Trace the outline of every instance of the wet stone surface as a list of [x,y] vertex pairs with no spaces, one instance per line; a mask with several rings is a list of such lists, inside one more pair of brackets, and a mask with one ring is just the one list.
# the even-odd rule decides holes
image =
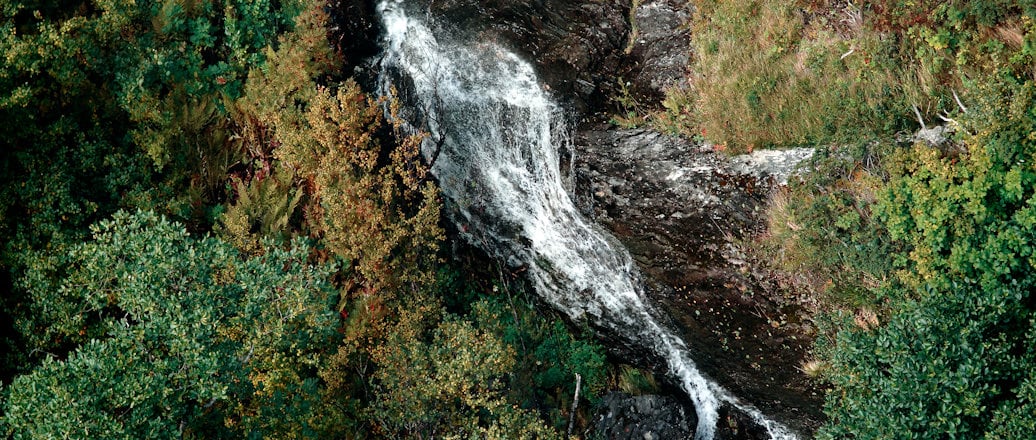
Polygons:
[[456,33],[482,40],[493,40],[511,48],[536,65],[544,87],[578,114],[588,113],[608,104],[607,98],[624,61],[622,51],[626,44],[629,31],[628,15],[629,1],[615,0],[602,0],[590,2],[579,0],[419,0],[425,11],[452,27]]
[[[578,131],[574,140],[574,196],[583,214],[609,230],[626,245],[643,272],[652,298],[672,319],[670,323],[687,341],[700,368],[736,395],[805,435],[813,432],[821,419],[821,392],[799,369],[811,344],[813,331],[795,297],[781,293],[773,279],[739,251],[736,242],[759,231],[766,197],[782,176],[769,176],[765,161],[755,164],[733,160],[704,146],[645,130],[613,130],[603,125]],[[755,438],[743,417],[731,413],[720,421],[728,426],[726,438]]]
[[[781,294],[772,278],[739,252],[735,242],[758,231],[763,205],[773,180],[768,177],[782,157],[732,161],[706,147],[643,130],[616,130],[597,125],[576,132],[570,188],[582,212],[618,237],[629,249],[645,276],[653,301],[662,308],[690,346],[701,369],[737,395],[804,434],[812,433],[820,419],[821,393],[797,370],[810,345],[812,331],[795,299]],[[465,38],[499,41],[535,63],[545,88],[572,110],[574,121],[609,110],[620,77],[631,82],[633,92],[642,103],[656,102],[667,87],[680,87],[690,55],[689,7],[674,0],[645,0],[630,14],[630,1],[533,0],[420,0],[415,7],[439,19]],[[765,438],[744,416],[728,409],[721,415],[718,438]],[[370,0],[357,0],[348,12],[367,16],[371,13]],[[371,28],[341,30],[342,35],[367,35]],[[364,54],[341,40],[340,51]],[[631,14],[638,28],[631,40]],[[686,422],[693,427],[693,409]]]
[[626,76],[630,81],[635,93],[645,102],[660,102],[664,97],[664,92],[671,87],[686,87],[686,75],[692,49],[689,21],[692,13],[691,2],[672,0],[646,0],[641,2],[632,14],[636,31],[631,33],[627,48],[628,52],[628,72]]
[[596,417],[591,423],[591,430],[585,438],[594,438],[618,440],[636,440],[687,439],[693,434],[696,420],[693,410],[687,408],[683,403],[669,396],[649,395],[632,396],[622,392],[614,392],[604,396],[596,406]]

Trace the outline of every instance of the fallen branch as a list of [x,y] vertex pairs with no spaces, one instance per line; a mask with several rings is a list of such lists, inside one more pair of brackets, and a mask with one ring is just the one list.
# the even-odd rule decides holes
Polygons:
[[581,383],[581,375],[576,372],[576,383],[575,394],[573,400],[573,404],[571,410],[569,423],[567,432],[567,436],[571,437],[574,426],[575,417],[578,406]]
[[958,95],[955,90],[951,90],[956,103],[962,111],[962,112],[967,113],[967,109],[962,103]]
[[912,108],[920,124],[922,129],[927,129],[926,125],[918,108],[916,105],[912,105]]

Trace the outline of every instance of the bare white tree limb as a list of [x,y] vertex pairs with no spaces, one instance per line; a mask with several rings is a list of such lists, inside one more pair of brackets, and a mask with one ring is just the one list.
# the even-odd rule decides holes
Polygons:
[[220,399],[217,397],[212,397],[209,402],[207,402],[203,407],[203,408],[207,408],[206,409],[211,407]]
[[956,103],[962,111],[962,112],[967,113],[967,109],[962,103],[958,95],[955,90],[951,90]]
[[567,432],[567,436],[571,437],[574,426],[575,417],[578,406],[581,383],[581,375],[578,373],[576,373],[576,383],[575,394],[573,399],[573,403],[570,414],[570,418]]
[[912,105],[912,108],[922,128],[923,129],[927,129],[926,125],[918,108],[916,105]]

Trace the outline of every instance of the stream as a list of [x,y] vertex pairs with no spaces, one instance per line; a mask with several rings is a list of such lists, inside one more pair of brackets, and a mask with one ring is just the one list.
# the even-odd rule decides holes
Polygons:
[[685,343],[657,320],[658,312],[647,302],[637,269],[626,249],[613,236],[580,216],[569,195],[560,167],[560,152],[568,148],[570,131],[563,111],[541,83],[531,65],[493,41],[469,41],[439,32],[423,13],[414,14],[402,0],[383,0],[377,7],[385,29],[381,81],[383,95],[392,93],[392,85],[409,110],[407,119],[412,126],[430,133],[423,147],[426,157],[435,158],[432,171],[438,180],[452,219],[463,238],[511,267],[524,268],[540,297],[576,322],[587,320],[635,345],[649,349],[665,360],[669,371],[694,404],[698,419],[694,439],[707,440],[714,438],[721,404],[728,404],[750,416],[775,439],[796,439],[787,428],[744,403],[699,371]]

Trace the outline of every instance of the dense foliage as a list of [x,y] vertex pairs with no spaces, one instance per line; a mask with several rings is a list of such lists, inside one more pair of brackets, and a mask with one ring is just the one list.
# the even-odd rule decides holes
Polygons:
[[7,2],[2,7],[0,81],[0,235],[0,282],[5,293],[0,302],[0,438],[305,438],[430,437],[555,438],[568,425],[578,373],[584,379],[580,399],[594,401],[609,385],[610,367],[602,349],[536,306],[515,283],[442,258],[439,194],[419,154],[421,135],[409,135],[385,119],[397,104],[367,96],[354,81],[339,76],[340,50],[330,46],[326,3],[298,1],[117,1]]
[[37,304],[25,333],[39,339],[38,350],[58,351],[47,344],[53,340],[76,348],[60,358],[47,356],[31,373],[17,377],[7,391],[4,420],[15,437],[138,438],[200,436],[223,424],[228,436],[245,436],[250,433],[279,437],[320,432],[319,388],[307,371],[319,366],[322,354],[333,341],[333,312],[329,305],[328,267],[308,264],[308,246],[299,242],[286,249],[272,246],[261,256],[242,260],[232,246],[214,238],[195,239],[181,227],[148,213],[129,215],[121,212],[95,226],[93,240],[75,246],[66,254],[52,255],[48,267],[65,273],[55,285],[48,282],[48,273],[33,272],[29,295],[50,298],[47,304]]
[[832,393],[828,408],[834,422],[823,434],[837,439],[850,434],[860,438],[909,437],[937,432],[965,438],[1025,438],[1036,430],[1033,373],[1036,369],[1036,304],[1032,296],[1036,270],[1031,244],[1036,236],[1036,189],[1032,163],[1036,146],[1030,135],[1034,122],[1032,81],[1017,82],[1008,78],[981,87],[982,93],[961,120],[963,153],[949,156],[924,145],[910,150],[888,165],[891,175],[873,206],[892,240],[902,244],[902,252],[888,255],[895,260],[897,282],[884,288],[889,323],[876,329],[848,327],[838,332],[828,354],[832,364],[830,378],[840,392]]

